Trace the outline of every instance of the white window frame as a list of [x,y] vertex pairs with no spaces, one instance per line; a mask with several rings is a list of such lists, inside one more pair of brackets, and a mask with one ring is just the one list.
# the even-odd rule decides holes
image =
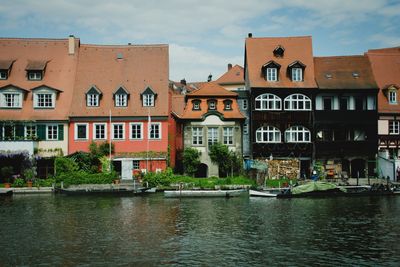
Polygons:
[[194,101],[193,104],[193,110],[200,110],[200,102],[198,101]]
[[[45,90],[41,90],[41,91],[34,92],[34,96],[33,94],[34,100],[34,108],[47,109],[55,108],[55,99],[56,93]],[[44,99],[39,99],[42,97],[44,97]],[[49,99],[51,102],[50,104],[48,101]]]
[[[142,140],[143,138],[143,123],[141,122],[131,122],[133,123],[129,123],[129,136],[130,140]],[[135,138],[132,136],[134,131],[133,130],[133,126],[139,126],[140,133],[140,137],[135,137]]]
[[228,101],[226,102],[225,103],[225,110],[232,110],[232,102]]
[[[310,143],[311,141],[311,132],[306,127],[302,126],[292,126],[285,131],[285,142],[288,143]],[[308,137],[308,138],[305,137],[309,136]]]
[[192,145],[197,146],[202,146],[203,144],[203,127],[192,127]]
[[[162,137],[162,130],[161,123],[159,122],[155,122],[157,123],[150,123],[148,130],[148,136],[150,140],[160,140]],[[152,128],[153,126],[157,126],[158,128],[158,137],[153,136],[152,138],[151,134]]]
[[312,104],[311,100],[308,96],[301,94],[294,94],[287,96],[284,100],[284,108],[285,110],[296,111],[311,111],[312,109]]
[[266,68],[266,75],[267,81],[274,82],[278,81],[278,68]]
[[86,97],[86,105],[89,107],[98,107],[99,105],[99,94],[87,94]]
[[[93,126],[93,140],[107,140],[107,123],[94,123]],[[104,128],[104,138],[98,138],[97,135],[97,126],[103,126]]]
[[8,78],[8,72],[6,71],[0,71],[0,80],[7,80]]
[[248,100],[247,99],[243,99],[242,102],[242,110],[247,110],[248,108]]
[[276,127],[268,125],[269,126],[264,126],[257,129],[256,132],[256,143],[281,143],[281,131]]
[[35,125],[25,125],[24,130],[24,137],[27,139],[32,139],[37,137],[37,126]]
[[234,145],[234,127],[223,127],[223,143],[226,145]]
[[293,67],[291,71],[292,77],[292,81],[296,82],[300,82],[303,81],[303,72],[302,68],[294,67],[294,69]]
[[397,104],[397,92],[393,90],[390,90],[389,93],[389,103],[392,104]]
[[154,106],[154,94],[143,94],[143,106],[147,107],[150,106]]
[[[89,124],[87,123],[75,123],[74,126],[74,140],[85,140],[85,141],[89,139]],[[85,137],[81,138],[83,137],[78,137],[78,129],[80,126],[84,126],[85,128]]]
[[[125,140],[125,123],[112,123],[112,140]],[[117,139],[115,136],[115,129],[117,126],[121,126],[122,124],[122,138],[118,137]]]
[[[21,92],[13,91],[9,90],[11,91],[5,90],[7,91],[2,92],[0,96],[1,96],[1,107],[4,108],[22,108],[22,94]],[[8,105],[7,100],[7,95],[13,96],[11,101],[11,105]]]
[[265,93],[267,94],[262,94],[256,97],[255,100],[255,110],[282,110],[282,99],[277,96],[273,94]]
[[207,143],[208,147],[215,144],[219,142],[219,128],[217,127],[208,127],[207,132]]
[[38,81],[42,80],[43,76],[43,72],[41,71],[29,71],[28,74],[28,80],[34,81]]
[[133,160],[132,166],[133,170],[140,170],[140,160]]
[[396,135],[400,134],[400,121],[394,120],[390,120],[389,123],[389,135]]
[[126,107],[128,103],[128,98],[127,94],[116,94],[115,97],[115,106],[118,107]]
[[216,101],[214,100],[210,101],[209,101],[208,105],[208,109],[211,110],[216,110]]
[[[54,140],[52,141],[58,140],[59,132],[59,130],[58,125],[54,125],[53,124],[49,125],[46,125],[46,140]],[[54,133],[53,133],[49,131],[53,130],[55,129],[55,139],[53,135],[54,135]]]

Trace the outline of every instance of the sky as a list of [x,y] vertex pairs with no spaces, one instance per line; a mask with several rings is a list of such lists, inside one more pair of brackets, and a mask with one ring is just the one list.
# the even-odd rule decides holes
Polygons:
[[71,34],[80,38],[82,44],[169,44],[170,79],[178,81],[184,78],[188,81],[206,81],[210,73],[215,80],[226,71],[228,63],[244,65],[244,40],[250,32],[256,37],[312,36],[314,56],[347,55],[362,54],[369,49],[387,47],[400,46],[400,0],[289,0],[283,1],[267,0],[129,0],[2,0],[0,7],[0,37],[40,38],[66,38]]

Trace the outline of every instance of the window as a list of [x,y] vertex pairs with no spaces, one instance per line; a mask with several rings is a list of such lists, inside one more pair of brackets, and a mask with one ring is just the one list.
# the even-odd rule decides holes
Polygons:
[[341,97],[340,100],[340,109],[343,110],[349,110],[350,104],[349,106],[350,98],[348,97]]
[[90,107],[99,106],[99,94],[87,94],[87,106]]
[[6,140],[14,140],[16,135],[16,129],[15,125],[4,125],[2,129],[1,129],[3,132],[3,138]]
[[202,145],[203,143],[203,128],[201,127],[193,127],[192,130],[192,145]]
[[152,139],[161,139],[161,124],[159,123],[151,123],[149,130],[149,138]]
[[133,169],[135,170],[139,170],[140,168],[140,161],[138,160],[133,160]]
[[209,147],[218,142],[218,128],[216,127],[211,127],[209,128],[208,129],[207,135],[208,141],[208,145]]
[[248,134],[249,127],[248,123],[245,123],[243,126],[243,134],[246,135]]
[[193,105],[193,110],[200,110],[201,109],[200,106],[201,101],[199,100],[194,100],[192,101]]
[[356,110],[364,110],[364,102],[363,98],[364,97],[359,96],[355,97],[355,106]]
[[389,92],[389,103],[392,104],[397,104],[397,95],[396,91],[392,91],[394,90],[390,91]]
[[255,98],[255,110],[281,110],[281,100],[278,96],[271,94],[262,94],[264,95],[260,95]]
[[112,138],[117,140],[120,139],[120,140],[124,139],[124,124],[122,123],[115,123],[113,124],[112,125]]
[[130,139],[141,139],[143,138],[142,135],[143,124],[141,123],[130,123]]
[[302,73],[302,68],[292,68],[292,81],[301,81],[303,80]]
[[154,106],[154,95],[152,94],[143,94],[143,106]]
[[333,132],[332,130],[326,129],[322,129],[324,130],[319,130],[316,135],[317,140],[320,141],[334,141]]
[[28,80],[42,80],[42,72],[40,71],[29,71],[28,74]]
[[55,106],[55,94],[53,93],[35,93],[34,96],[34,107],[37,108],[54,108]]
[[333,98],[331,97],[323,97],[323,110],[332,110],[333,104],[332,106]]
[[231,127],[224,127],[223,130],[223,143],[226,145],[233,145],[233,129],[235,128]]
[[58,140],[58,125],[47,125],[47,140]]
[[216,108],[216,101],[214,100],[212,100],[208,102],[208,109],[211,110],[215,110]]
[[115,106],[118,107],[126,107],[127,105],[127,94],[116,94],[115,97]]
[[279,80],[277,78],[277,68],[268,68],[267,67],[266,72],[267,81],[275,81]]
[[285,110],[311,110],[311,100],[307,96],[300,94],[294,94],[285,98],[284,102],[285,108]]
[[75,126],[75,140],[87,140],[88,138],[88,124],[86,123],[76,123]]
[[310,136],[310,131],[306,128],[302,126],[295,126],[291,127],[285,131],[285,138],[286,142],[291,143],[309,142],[311,141]]
[[93,139],[107,139],[106,123],[96,123],[94,124]]
[[281,133],[279,129],[275,127],[271,126],[263,126],[265,127],[261,127],[256,130],[256,142],[259,143],[280,143],[281,141]]
[[6,80],[8,77],[8,72],[6,71],[2,71],[4,70],[0,71],[0,80]]
[[394,135],[399,134],[400,132],[400,121],[389,121],[389,134]]
[[34,125],[29,125],[25,126],[25,138],[28,139],[33,139],[37,137],[37,127]]
[[242,108],[243,110],[247,110],[248,106],[248,100],[247,99],[243,99],[242,102]]
[[230,100],[226,100],[222,101],[224,102],[224,110],[232,110],[232,101]]
[[1,105],[2,107],[11,108],[18,108],[22,107],[22,94],[20,93],[3,93],[2,96],[2,101]]

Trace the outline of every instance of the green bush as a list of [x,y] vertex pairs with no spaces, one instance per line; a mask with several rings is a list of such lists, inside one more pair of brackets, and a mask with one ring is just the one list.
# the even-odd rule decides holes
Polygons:
[[17,178],[14,180],[14,184],[13,182],[12,187],[24,187],[25,183],[24,179],[21,178]]
[[107,173],[88,173],[84,171],[76,171],[78,172],[70,173],[65,173],[61,174],[56,177],[56,182],[59,183],[63,182],[66,186],[70,185],[85,184],[109,184],[113,182],[113,180],[117,179],[119,175],[115,172]]
[[35,179],[33,186],[36,187],[50,187],[54,184],[56,183],[56,179],[52,178],[48,178],[46,179]]
[[74,172],[78,170],[79,168],[78,164],[76,163],[74,159],[65,157],[57,157],[55,160],[55,164],[56,174],[59,175],[71,172]]

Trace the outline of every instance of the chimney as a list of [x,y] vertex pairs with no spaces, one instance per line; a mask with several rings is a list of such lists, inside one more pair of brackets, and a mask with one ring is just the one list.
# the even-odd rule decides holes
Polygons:
[[211,82],[212,80],[212,75],[211,73],[208,77],[207,82]]
[[228,67],[228,72],[231,68],[232,70],[232,64],[230,62],[227,67]]
[[184,78],[179,82],[183,85],[187,85],[185,78]]
[[74,55],[75,53],[75,39],[74,35],[69,35],[68,42],[68,52],[70,55]]
[[248,38],[252,38],[252,33],[248,33]]

